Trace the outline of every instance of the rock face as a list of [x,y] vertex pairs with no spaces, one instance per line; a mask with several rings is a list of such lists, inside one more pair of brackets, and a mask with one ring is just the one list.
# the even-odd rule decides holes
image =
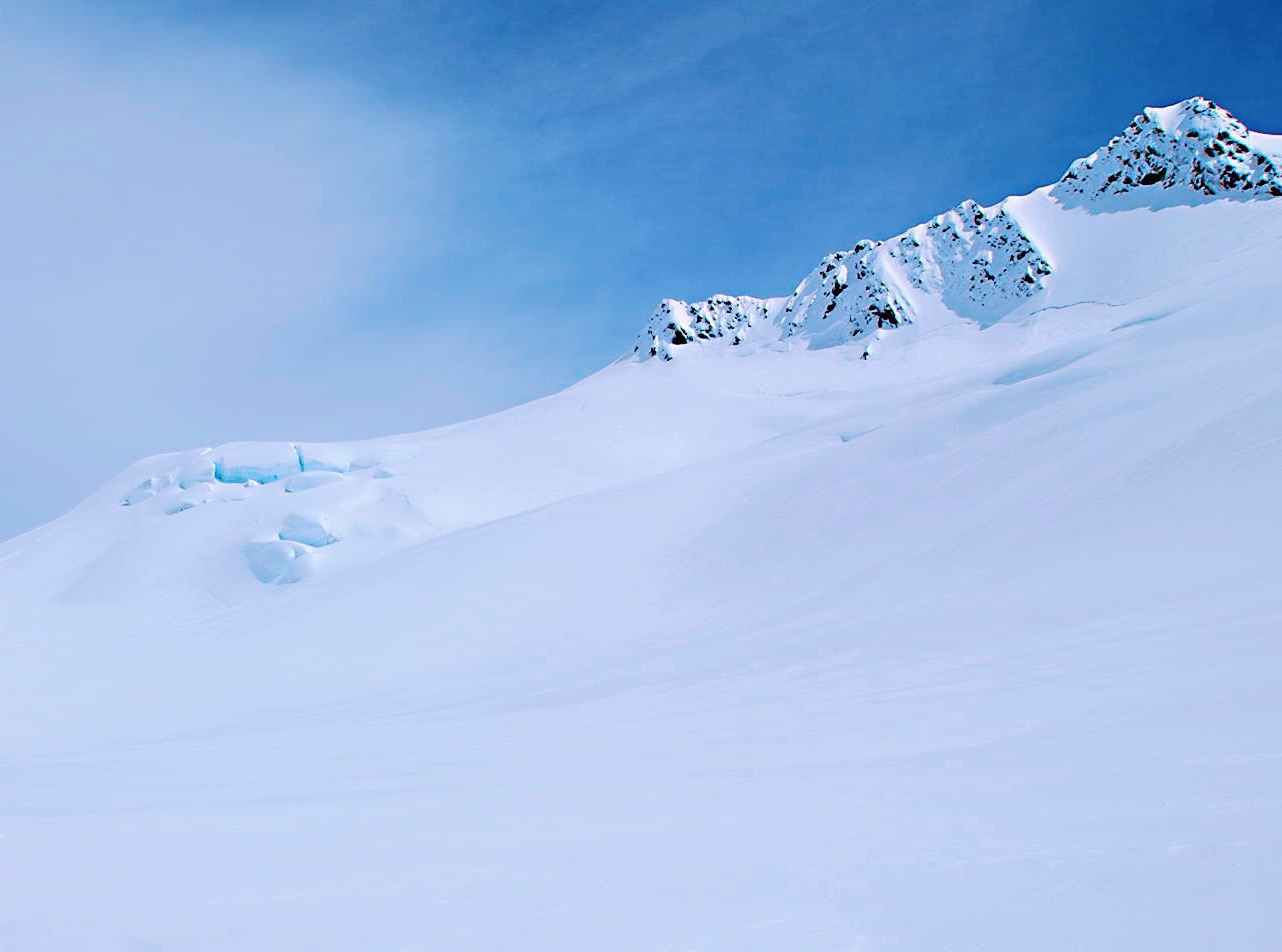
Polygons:
[[1276,156],[1256,143],[1260,137],[1252,134],[1241,122],[1214,103],[1198,96],[1173,106],[1144,109],[1121,134],[1091,155],[1076,161],[1055,186],[1052,193],[1067,204],[1079,204],[1099,196],[1119,196],[1146,189],[1186,189],[1201,196],[1282,197],[1282,177]]

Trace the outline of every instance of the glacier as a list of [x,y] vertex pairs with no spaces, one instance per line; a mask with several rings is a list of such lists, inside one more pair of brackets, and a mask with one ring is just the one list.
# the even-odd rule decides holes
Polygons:
[[1282,467],[1282,137],[1252,132],[1216,104],[1199,99],[1142,113],[1123,134],[1044,188],[985,207],[969,200],[925,223],[826,257],[788,295],[661,302],[629,355],[564,391],[492,416],[439,429],[342,444],[238,443],[155,456],[129,467],[63,517],[0,546],[0,948],[18,950],[420,949],[995,950],[1271,948],[1282,860],[1282,604],[1275,593],[1282,515],[1272,500]]

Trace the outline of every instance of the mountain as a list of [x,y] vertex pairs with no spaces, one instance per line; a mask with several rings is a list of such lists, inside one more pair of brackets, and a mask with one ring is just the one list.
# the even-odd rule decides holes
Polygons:
[[1220,196],[1241,200],[1282,196],[1282,137],[1253,133],[1229,113],[1206,99],[1194,98],[1170,107],[1145,109],[1123,132],[1094,154],[1076,161],[1053,187],[986,209],[967,199],[956,208],[887,241],[862,240],[850,250],[828,255],[781,305],[772,300],[720,295],[696,304],[670,299],[663,301],[633,348],[637,355],[670,359],[687,343],[724,339],[737,346],[749,341],[805,340],[811,347],[875,340],[881,331],[908,323],[943,304],[949,314],[982,322],[1000,319],[1043,294],[1054,269],[1045,246],[1053,241],[1053,223],[1035,240],[1025,225],[1039,213],[1029,204],[1046,199],[1059,208],[1085,208],[1097,212],[1187,204]]
[[827,256],[789,295],[662,302],[630,355],[561,393],[490,417],[426,432],[346,444],[240,443],[157,456],[133,465],[64,517],[0,547],[0,946],[6,949],[409,949],[994,950],[1271,948],[1277,937],[1276,884],[1282,877],[1282,774],[1276,482],[1282,473],[1282,137],[1253,133],[1217,105],[1197,99],[1140,114],[1124,132],[1046,187],[984,208],[971,201],[901,234]]

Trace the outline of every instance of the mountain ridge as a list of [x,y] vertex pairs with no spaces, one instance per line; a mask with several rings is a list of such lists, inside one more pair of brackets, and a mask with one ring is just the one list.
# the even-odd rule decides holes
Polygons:
[[[828,254],[786,299],[782,315],[770,303],[781,300],[719,294],[698,303],[664,298],[632,347],[634,355],[671,360],[687,345],[727,339],[735,347],[755,339],[767,344],[802,343],[808,346],[831,346],[861,341],[870,349],[882,332],[914,321],[917,311],[908,287],[938,295],[953,313],[979,320],[996,320],[1041,291],[1053,269],[1046,253],[1011,210],[1012,196],[987,208],[968,198],[951,210],[885,240],[862,239],[849,250]],[[1200,96],[1165,107],[1147,107],[1117,136],[1090,155],[1074,161],[1057,182],[1039,189],[1066,208],[1140,208],[1145,202],[1202,201],[1218,197],[1267,198],[1282,196],[1282,140],[1253,132],[1223,108]]]

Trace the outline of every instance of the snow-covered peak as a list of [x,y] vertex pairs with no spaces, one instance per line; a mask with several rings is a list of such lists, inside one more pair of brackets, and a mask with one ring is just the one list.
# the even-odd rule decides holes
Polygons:
[[889,253],[900,262],[913,288],[936,296],[951,311],[963,317],[984,321],[998,317],[1042,290],[1053,269],[1045,253],[1034,242],[1005,204],[987,210],[969,199],[952,210],[914,228],[889,243]]
[[850,249],[826,255],[786,299],[718,296],[694,304],[668,299],[661,303],[637,341],[634,352],[642,357],[672,358],[689,344],[723,340],[735,347],[746,342],[796,344],[814,348],[860,342],[867,349],[883,332],[915,322],[922,310],[940,306],[958,316],[987,323],[1006,314],[1044,289],[1044,280],[1053,270],[1049,260],[1005,206],[987,209],[968,199],[952,210],[887,241],[862,240]]
[[1146,108],[1122,132],[1101,149],[1073,163],[1052,192],[1067,205],[1079,205],[1108,196],[1131,196],[1133,204],[1150,204],[1167,189],[1181,198],[1231,196],[1247,198],[1282,196],[1282,173],[1272,137],[1255,134],[1228,112],[1207,99],[1195,97],[1172,106]]
[[693,342],[724,338],[735,344],[742,343],[751,328],[766,323],[778,314],[782,300],[720,294],[694,303],[673,299],[663,299],[635,344],[634,352],[643,357],[672,358],[674,348]]
[[[635,355],[669,360],[692,345],[718,342],[736,346],[747,342],[822,347],[857,342],[870,354],[869,345],[885,331],[915,323],[923,311],[987,324],[1006,316],[1046,291],[1054,260],[1047,238],[1020,217],[1025,206],[1012,198],[988,208],[968,199],[953,209],[885,241],[862,240],[849,250],[826,255],[786,299],[719,295],[697,303],[664,299],[635,343]],[[1253,132],[1231,114],[1205,98],[1195,97],[1167,107],[1148,107],[1104,147],[1072,164],[1060,181],[1034,194],[1055,198],[1057,206],[1085,207],[1102,212],[1203,201],[1218,197],[1263,198],[1282,196],[1282,137]]]
[[886,242],[862,241],[848,251],[828,255],[799,285],[787,302],[784,321],[784,337],[805,339],[814,346],[836,345],[860,338],[871,339],[881,330],[898,327],[912,321],[914,312],[897,277],[894,263],[886,253]]
[[1163,132],[1178,138],[1189,132],[1197,132],[1201,137],[1214,138],[1219,131],[1228,130],[1244,136],[1247,131],[1242,123],[1221,107],[1202,97],[1193,97],[1166,107],[1146,107],[1140,115],[1155,123]]

